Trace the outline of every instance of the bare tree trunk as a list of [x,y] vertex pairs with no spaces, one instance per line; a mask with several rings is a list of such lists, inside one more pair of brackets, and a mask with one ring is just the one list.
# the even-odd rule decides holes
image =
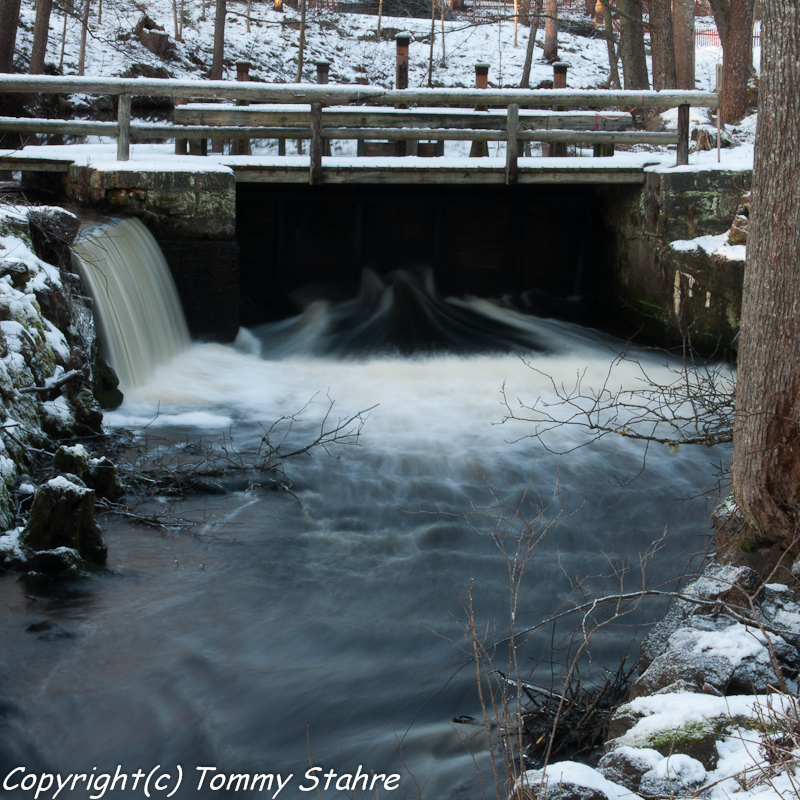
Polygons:
[[545,0],[545,36],[543,58],[550,63],[558,60],[558,0]]
[[20,0],[0,0],[0,19],[2,23],[0,27],[0,72],[9,73],[13,71],[14,50],[21,3]]
[[535,45],[536,38],[541,20],[543,0],[536,0],[535,5],[535,10],[531,22],[522,75],[520,83],[520,88],[530,88],[530,76]]
[[44,71],[44,64],[49,35],[49,29],[52,6],[52,0],[38,0],[37,4],[34,28],[34,35],[31,53],[29,70],[30,74],[42,74]]
[[646,90],[650,87],[644,42],[643,5],[641,0],[618,0],[621,32],[620,36],[619,51],[623,68],[624,90]]
[[652,54],[653,86],[654,90],[675,89],[677,85],[672,13],[670,0],[650,0],[651,50]]
[[214,80],[221,80],[223,76],[225,37],[225,21],[227,10],[226,0],[216,0],[213,54],[212,65],[209,74],[209,79]]
[[672,0],[673,25],[677,89],[695,90],[695,37],[694,0]]
[[608,84],[610,88],[620,89],[620,81],[618,67],[618,60],[617,51],[615,45],[612,13],[607,1],[601,0],[603,6],[604,24],[604,29],[607,45],[609,60],[609,80]]
[[430,44],[429,60],[428,79],[427,86],[431,88],[433,84],[432,76],[434,55],[435,35],[435,26],[436,22],[435,7],[435,0],[431,0],[431,21]]
[[723,79],[722,118],[724,122],[730,124],[738,122],[747,111],[747,86],[750,75],[752,32],[753,26],[754,0],[730,0],[730,13],[728,19],[726,40],[723,46]]
[[68,21],[70,13],[72,9],[71,3],[65,1],[63,11],[64,15],[62,31],[62,39],[60,51],[59,66],[59,70],[63,71]]
[[178,17],[178,0],[172,0],[173,21],[174,29],[174,33],[176,40],[180,41],[180,31]]
[[754,16],[755,0],[710,0],[711,5],[723,50],[723,82],[721,115],[725,123],[737,123],[745,113],[747,106],[747,83],[749,78],[751,58],[752,32]]
[[81,24],[81,31],[79,51],[78,74],[80,76],[84,75],[85,57],[88,30],[88,26],[90,11],[90,0],[84,0],[83,10]]
[[794,0],[764,0],[762,36],[763,54],[750,221],[740,335],[732,475],[735,498],[748,521],[762,539],[797,552],[798,523],[800,518],[800,342],[800,242],[800,173],[797,155],[800,150],[800,109],[796,93],[787,88],[800,86],[800,5]]
[[302,72],[304,64],[305,37],[306,31],[306,20],[307,0],[301,0],[301,4],[300,8],[301,12],[298,57],[298,62],[295,77],[295,82],[298,83],[302,82]]

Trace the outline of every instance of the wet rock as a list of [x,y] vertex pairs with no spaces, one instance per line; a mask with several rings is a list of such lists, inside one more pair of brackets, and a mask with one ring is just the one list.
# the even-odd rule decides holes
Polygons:
[[697,692],[706,682],[716,687],[723,687],[727,686],[733,674],[734,668],[728,660],[720,656],[697,653],[676,649],[663,654],[656,659],[632,686],[630,693],[631,699],[655,693],[680,681],[691,683]]
[[656,625],[642,643],[640,653],[640,671],[644,671],[657,656],[665,652],[670,638],[675,631],[684,626],[691,617],[704,614],[724,612],[725,605],[749,607],[748,598],[758,590],[760,583],[757,573],[750,568],[715,564],[713,563],[706,568],[701,576],[683,592],[687,598],[677,600],[671,607],[664,619]]
[[51,620],[44,620],[39,622],[33,623],[26,628],[26,632],[38,634],[37,638],[41,640],[50,640],[74,638],[75,634],[62,628],[58,623]]
[[604,755],[600,760],[597,769],[605,778],[634,792],[638,792],[643,776],[648,773],[663,760],[663,755],[653,749],[622,746]]
[[48,263],[60,266],[70,264],[69,246],[74,242],[79,230],[80,221],[74,214],[59,207],[45,207],[40,209],[34,209],[28,212],[29,228],[34,251],[39,258]]
[[604,777],[601,773],[585,764],[568,761],[550,764],[545,770],[530,770],[524,773],[518,786],[512,794],[510,800],[589,800],[608,800],[619,797],[621,793],[619,787]]
[[115,502],[123,496],[124,490],[118,478],[116,467],[106,456],[99,459],[90,459],[88,472],[85,477],[88,486],[94,490],[97,496]]
[[67,547],[59,547],[54,549],[31,552],[27,553],[26,565],[28,572],[57,578],[76,577],[85,571],[86,565],[79,552],[75,549]]
[[89,458],[89,454],[83,446],[79,444],[72,446],[60,446],[53,457],[53,466],[56,471],[62,473],[70,473],[82,479],[88,468]]
[[665,652],[658,656],[635,682],[631,690],[631,698],[652,694],[677,682],[689,683],[698,691],[732,693],[765,692],[770,685],[777,685],[778,680],[772,660],[773,655],[780,666],[794,673],[799,665],[797,649],[775,633],[769,637],[758,627],[745,625],[727,616],[696,615],[671,635]]
[[114,410],[120,406],[124,398],[123,394],[119,389],[119,379],[115,372],[101,356],[97,347],[92,347],[92,390],[96,401],[102,410]]
[[640,792],[646,795],[673,796],[686,793],[701,785],[707,779],[707,770],[700,761],[688,755],[681,753],[664,758],[652,769],[643,776],[640,785]]
[[751,200],[751,192],[746,192],[743,196],[729,233],[729,243],[732,245],[746,245],[748,236],[749,216]]
[[[77,552],[81,559],[102,564],[106,559],[107,549],[94,517],[95,492],[63,477],[57,477],[42,485],[36,491],[28,523],[22,533],[21,542],[24,549],[30,553],[29,560],[33,557],[45,562],[48,557],[41,556],[42,551],[51,551],[60,548],[70,549]],[[69,554],[62,554],[54,559],[59,560],[63,568],[69,570],[70,566],[64,559],[68,559]],[[44,568],[40,571],[50,572]]]
[[103,419],[102,412],[89,388],[82,388],[75,392],[66,392],[68,404],[74,414],[76,426],[81,434],[91,433],[96,434],[102,434],[102,423]]

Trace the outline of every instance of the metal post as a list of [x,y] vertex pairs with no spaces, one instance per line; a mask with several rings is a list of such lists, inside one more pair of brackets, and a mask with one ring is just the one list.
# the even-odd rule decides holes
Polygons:
[[130,156],[130,132],[131,110],[131,94],[120,94],[118,100],[118,134],[117,161],[128,161]]
[[[475,89],[486,90],[488,87],[488,74],[490,66],[487,62],[477,62],[475,65]],[[484,141],[472,141],[470,152],[470,157],[483,157],[488,156],[488,142]],[[476,106],[475,111],[488,111],[488,106]]]
[[690,106],[687,104],[682,104],[678,106],[678,133],[677,156],[677,166],[684,166],[689,164],[689,118]]

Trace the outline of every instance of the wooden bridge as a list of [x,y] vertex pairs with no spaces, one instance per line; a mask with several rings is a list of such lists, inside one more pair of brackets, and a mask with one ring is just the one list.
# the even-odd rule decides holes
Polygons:
[[[717,107],[717,94],[697,91],[624,91],[557,89],[384,89],[379,87],[213,81],[1,75],[0,92],[113,96],[117,104],[116,122],[0,117],[0,133],[111,137],[117,141],[116,161],[129,161],[132,141],[176,140],[175,153],[185,157],[187,172],[198,167],[189,157],[208,153],[205,142],[231,140],[230,152],[209,155],[235,172],[237,182],[302,183],[438,183],[442,184],[609,183],[642,183],[646,156],[633,163],[614,157],[582,158],[525,158],[524,143],[539,142],[552,146],[567,144],[593,147],[595,156],[609,156],[616,144],[674,145],[677,166],[689,163],[689,107]],[[75,159],[73,147],[28,147],[0,152],[0,169],[39,172],[67,172]],[[152,123],[131,122],[133,97],[170,98],[176,103],[172,122]],[[633,129],[632,114],[639,109],[678,107],[678,132],[652,132]],[[308,141],[308,155],[249,155],[251,140]],[[486,155],[486,142],[500,142],[500,157],[444,157],[445,141],[471,142],[472,155]],[[331,140],[356,140],[357,156],[328,156]]]

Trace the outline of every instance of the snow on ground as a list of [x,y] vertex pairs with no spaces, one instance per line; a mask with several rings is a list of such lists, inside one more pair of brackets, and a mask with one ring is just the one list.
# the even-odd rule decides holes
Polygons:
[[[347,14],[317,7],[309,10],[303,82],[316,82],[316,60],[329,60],[331,84],[364,84],[393,88],[395,77],[395,45],[391,33],[398,30],[411,32],[409,86],[426,87],[432,86],[473,87],[475,62],[489,62],[489,88],[519,86],[529,29],[520,25],[515,36],[513,19],[474,23],[469,13],[431,25],[430,18],[383,17],[384,40],[376,41],[377,18],[373,15]],[[148,51],[132,33],[146,6],[136,0],[106,0],[101,23],[91,22],[86,57],[86,74],[108,77],[138,75],[199,79],[206,75],[212,59],[214,18],[213,8],[204,3],[185,6],[182,42],[175,41],[172,1],[152,0],[146,4],[147,17],[169,33],[175,47],[167,60]],[[299,47],[299,11],[289,8],[279,14],[269,2],[251,2],[249,33],[246,22],[248,5],[240,0],[228,0],[224,79],[235,80],[236,62],[246,59],[251,65],[251,80],[286,84],[295,80]],[[605,39],[559,32],[559,58],[568,64],[568,87],[584,89],[604,87],[609,73]],[[59,66],[63,75],[77,75],[80,29],[79,20],[63,17],[54,7],[46,61]],[[735,170],[751,166],[754,123],[747,122],[725,133],[738,146],[724,153],[727,167]],[[696,89],[714,90],[716,67],[721,61],[721,47],[707,46],[696,48]],[[33,0],[24,0],[17,42],[17,65],[24,72],[31,43],[34,17]],[[540,29],[531,75],[531,87],[553,78],[552,66],[541,59],[544,32]],[[693,154],[690,168],[718,169],[716,151]],[[355,156],[356,141],[332,142],[332,156]],[[277,155],[277,141],[263,140],[253,142],[254,155]],[[713,121],[707,109],[693,109],[692,127],[709,127]],[[469,142],[446,142],[447,157],[468,156]],[[490,142],[488,155],[503,158],[506,145]],[[676,110],[663,115],[664,128],[674,128]],[[636,152],[664,152],[663,148],[632,146]],[[697,19],[698,28],[713,28],[713,20]],[[576,156],[591,156],[591,150],[575,149]],[[292,141],[287,143],[289,155],[296,152]],[[660,165],[665,169],[675,165],[667,159]],[[756,64],[760,56],[760,47],[755,50]],[[86,139],[89,144],[108,140]]]

